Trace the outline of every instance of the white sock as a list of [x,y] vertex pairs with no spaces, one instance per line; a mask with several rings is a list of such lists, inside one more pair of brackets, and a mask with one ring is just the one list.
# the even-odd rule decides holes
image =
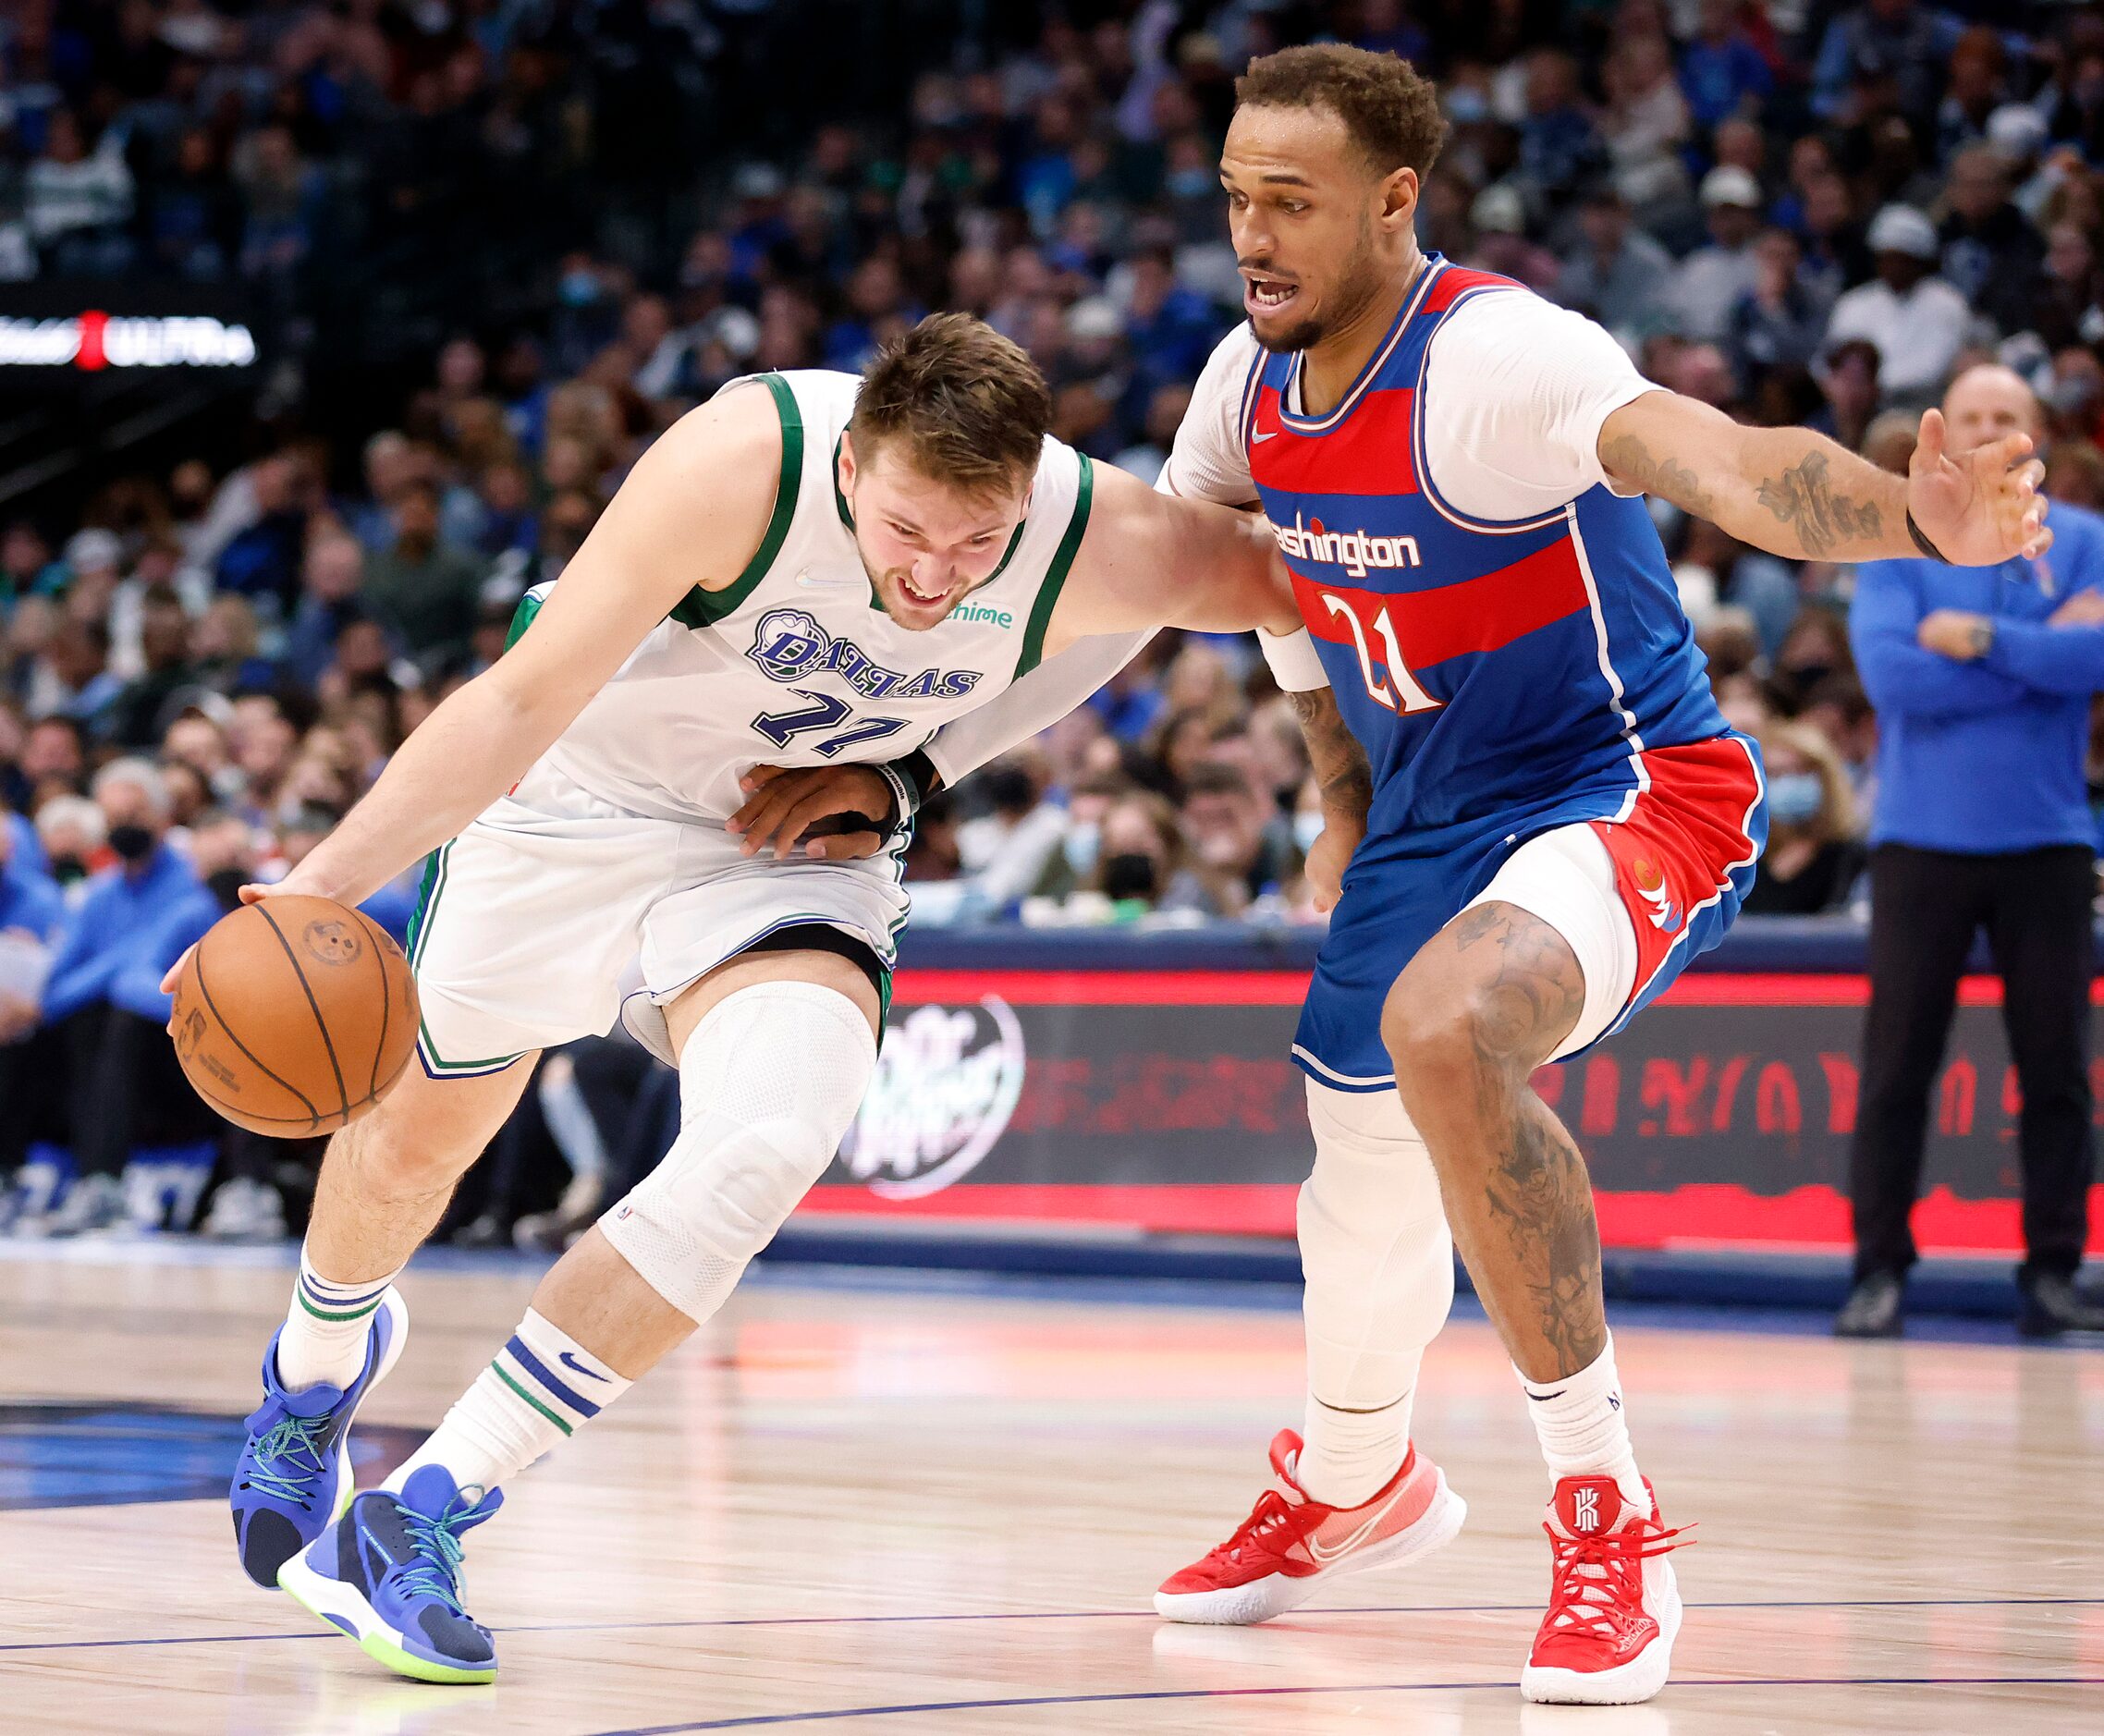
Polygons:
[[1301,1487],[1324,1504],[1345,1508],[1363,1505],[1396,1476],[1407,1454],[1413,1388],[1388,1405],[1368,1409],[1342,1409],[1325,1403],[1310,1389],[1304,1410],[1303,1446],[1295,1470]]
[[1626,1500],[1642,1512],[1650,1512],[1651,1504],[1631,1448],[1610,1334],[1600,1354],[1591,1364],[1569,1376],[1537,1384],[1519,1375],[1545,1460],[1554,1479],[1596,1473],[1613,1476]]
[[445,1466],[459,1487],[495,1488],[558,1444],[627,1390],[631,1383],[538,1313],[529,1310],[511,1338],[416,1453],[385,1480],[385,1487],[400,1490],[412,1472],[430,1462]]
[[364,1364],[372,1317],[387,1288],[399,1276],[400,1268],[377,1278],[341,1283],[318,1275],[303,1244],[293,1297],[275,1352],[278,1379],[287,1390],[296,1391],[322,1381],[342,1388],[356,1380]]

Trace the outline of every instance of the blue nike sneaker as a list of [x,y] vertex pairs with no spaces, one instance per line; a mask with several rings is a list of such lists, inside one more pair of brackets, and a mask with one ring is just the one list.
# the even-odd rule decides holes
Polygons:
[[356,1496],[347,1511],[321,1539],[281,1567],[277,1583],[301,1606],[350,1635],[367,1655],[404,1676],[436,1683],[477,1684],[494,1681],[496,1670],[495,1648],[490,1632],[466,1614],[460,1600],[461,1534],[491,1518],[502,1505],[501,1490],[459,1489],[444,1466],[429,1463],[413,1472],[401,1491],[373,1490]]
[[245,1572],[260,1586],[275,1586],[279,1567],[324,1534],[349,1504],[355,1490],[348,1447],[349,1427],[364,1395],[391,1370],[406,1341],[410,1315],[401,1295],[390,1285],[373,1314],[363,1370],[347,1389],[321,1384],[288,1392],[278,1380],[275,1334],[261,1366],[265,1393],[263,1404],[247,1419],[248,1435],[233,1474],[229,1494],[238,1547]]

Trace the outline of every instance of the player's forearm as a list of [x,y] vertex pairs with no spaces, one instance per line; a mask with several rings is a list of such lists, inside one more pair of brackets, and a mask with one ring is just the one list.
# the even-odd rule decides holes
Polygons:
[[942,727],[924,747],[945,785],[953,786],[969,773],[1056,723],[1085,703],[1121,670],[1155,635],[1153,629],[1078,638],[987,703]]
[[1829,561],[1913,557],[1921,553],[1906,528],[1907,480],[1878,469],[1823,435],[1804,428],[1743,428],[1719,414],[1702,439],[1686,447],[1668,446],[1652,435],[1631,428],[1602,443],[1601,460],[1615,479],[1667,499],[1695,516],[1707,519],[1741,541],[1787,558]]
[[1323,688],[1286,694],[1300,725],[1326,814],[1332,820],[1364,826],[1372,799],[1373,782],[1365,752],[1341,718],[1332,690]]
[[460,830],[519,780],[560,733],[567,720],[546,706],[520,703],[487,673],[463,686],[441,703],[391,758],[374,787],[296,870],[302,889],[355,905]]

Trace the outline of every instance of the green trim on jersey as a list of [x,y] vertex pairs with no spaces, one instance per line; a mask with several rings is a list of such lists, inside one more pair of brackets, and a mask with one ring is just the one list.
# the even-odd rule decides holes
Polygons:
[[777,373],[758,375],[773,396],[781,423],[782,446],[779,479],[772,514],[760,546],[736,580],[721,591],[708,591],[697,586],[669,612],[668,618],[689,628],[703,629],[729,615],[759,583],[775,561],[789,532],[798,502],[804,447],[804,426],[792,389]]
[[536,594],[537,587],[528,591],[521,595],[508,630],[503,649],[508,651],[521,638],[538,614],[545,600],[545,594]]
[[1091,511],[1093,493],[1093,464],[1087,454],[1077,454],[1079,461],[1078,485],[1072,515],[1039,589],[1032,607],[1014,679],[1019,680],[1042,662],[1044,641],[1059,596],[1083,537]]

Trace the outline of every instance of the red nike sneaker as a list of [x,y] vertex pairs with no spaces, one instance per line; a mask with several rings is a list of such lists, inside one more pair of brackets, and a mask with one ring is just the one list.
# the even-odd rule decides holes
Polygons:
[[1544,1526],[1553,1547],[1551,1598],[1520,1681],[1523,1699],[1547,1704],[1625,1705],[1649,1700],[1665,1684],[1682,1608],[1671,1566],[1663,1559],[1686,1529],[1668,1530],[1658,1517],[1657,1497],[1645,1481],[1654,1511],[1645,1515],[1626,1501],[1613,1478],[1598,1474],[1563,1477],[1557,1483]]
[[1227,1541],[1164,1583],[1154,1597],[1157,1612],[1168,1620],[1235,1626],[1264,1621],[1303,1603],[1327,1581],[1366,1568],[1399,1565],[1430,1552],[1457,1535],[1466,1515],[1466,1504],[1448,1487],[1440,1470],[1413,1446],[1395,1477],[1365,1503],[1346,1509],[1315,1501],[1299,1485],[1294,1473],[1303,1439],[1289,1428],[1276,1436],[1269,1452],[1278,1485],[1261,1496],[1251,1514]]

